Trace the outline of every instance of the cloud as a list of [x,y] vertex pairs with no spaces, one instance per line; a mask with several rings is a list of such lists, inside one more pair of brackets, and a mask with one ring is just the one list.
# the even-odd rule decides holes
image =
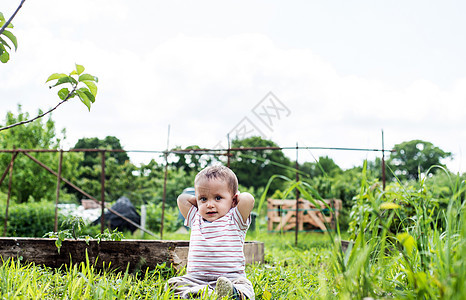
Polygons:
[[[127,149],[165,150],[168,125],[171,126],[170,145],[212,147],[219,141],[226,141],[226,135],[245,117],[250,118],[270,138],[282,146],[293,146],[296,142],[310,146],[381,148],[381,129],[385,132],[386,149],[407,140],[421,138],[432,142],[444,150],[459,153],[464,148],[466,111],[463,106],[466,96],[466,78],[460,78],[445,87],[425,78],[417,78],[400,86],[394,85],[380,77],[366,77],[347,70],[343,74],[337,66],[310,47],[298,47],[279,43],[264,32],[234,32],[223,35],[168,28],[172,36],[156,34],[154,28],[138,28],[139,33],[133,33],[134,10],[129,9],[124,1],[108,2],[87,1],[76,7],[73,13],[63,14],[70,9],[61,1],[48,1],[46,5],[32,1],[25,9],[17,32],[20,48],[9,63],[0,67],[0,100],[4,110],[16,110],[16,104],[21,102],[32,115],[37,109],[50,107],[58,100],[55,90],[49,90],[43,82],[52,72],[68,72],[78,63],[85,65],[88,72],[99,77],[99,90],[97,100],[90,113],[78,100],[63,106],[52,115],[58,126],[67,128],[70,147],[81,137],[115,135]],[[290,115],[277,121],[273,130],[266,130],[252,112],[253,108],[271,90],[290,110]],[[338,157],[337,163],[344,167],[360,164],[362,159],[373,154],[342,152],[326,152],[331,157]],[[50,11],[53,15],[44,19],[44,10],[56,5],[60,9]]]

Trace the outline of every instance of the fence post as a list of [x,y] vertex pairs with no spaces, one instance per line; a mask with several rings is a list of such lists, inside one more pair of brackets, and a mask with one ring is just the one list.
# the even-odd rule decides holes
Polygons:
[[6,207],[4,224],[3,235],[5,237],[7,236],[7,232],[8,216],[9,206],[11,195],[12,175],[13,171],[14,159],[16,158],[17,152],[15,152],[12,156],[12,158],[9,167],[9,178],[8,191]]
[[101,233],[103,233],[105,228],[105,214],[104,216],[105,210],[105,155],[106,151],[102,149],[101,154]]
[[62,149],[60,150],[59,161],[58,171],[57,182],[56,195],[55,212],[54,231],[57,232],[58,230],[58,206],[60,191],[61,176],[62,168],[63,151]]
[[168,162],[167,155],[168,157],[168,152],[166,152],[165,155],[165,164],[164,177],[163,192],[162,207],[162,211],[160,229],[160,239],[163,240],[164,220],[165,207],[166,199],[166,192],[167,178],[168,166]]
[[385,192],[386,182],[386,172],[385,167],[386,169],[385,163],[385,159],[384,138],[384,133],[382,129],[382,175],[383,189]]
[[[141,228],[144,229],[146,228],[146,223],[147,213],[146,206],[147,205],[143,204],[141,206]],[[144,236],[144,232],[145,231],[141,230],[141,238],[145,237]]]
[[[298,189],[296,187],[296,215],[295,234],[295,246],[299,245],[298,244],[299,221],[299,201],[300,193]],[[296,162],[295,166],[296,172],[296,181],[297,185],[299,181],[299,174],[298,155],[299,149],[298,147],[298,143],[296,143]]]
[[168,172],[168,163],[169,145],[170,129],[170,125],[168,125],[167,142],[167,147],[165,153],[165,161],[164,180],[163,190],[162,209],[161,221],[160,234],[160,239],[163,240],[164,220],[165,209],[166,197],[167,174]]

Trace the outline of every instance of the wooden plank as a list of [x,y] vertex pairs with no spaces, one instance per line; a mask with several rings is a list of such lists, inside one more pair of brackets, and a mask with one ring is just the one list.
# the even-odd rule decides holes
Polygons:
[[[329,224],[330,228],[335,228],[335,222],[339,215],[339,212],[342,208],[342,201],[337,199],[330,199],[309,201],[304,199],[299,199],[299,204],[298,221],[299,219],[298,230],[301,231],[310,226],[325,231],[327,230],[324,222]],[[268,199],[268,210],[267,214],[268,218],[268,231],[285,231],[290,230],[296,227],[296,200],[292,200]],[[327,217],[321,210],[327,211],[327,207],[331,207]]]
[[[56,268],[73,263],[86,262],[86,252],[90,263],[98,269],[109,266],[113,269],[125,271],[128,266],[129,272],[134,272],[138,270],[153,269],[159,264],[165,263],[179,269],[186,265],[189,246],[189,241],[132,240],[114,241],[103,241],[91,240],[87,243],[83,240],[64,240],[59,253],[55,243],[55,239],[39,238],[0,238],[0,256],[4,259],[21,257],[24,261]],[[246,259],[246,263],[259,262],[264,262],[264,244],[260,242],[245,242],[244,251]]]
[[153,268],[158,264],[166,263],[175,265],[180,262],[174,251],[176,243],[169,241],[132,240],[118,241],[103,241],[91,240],[87,243],[83,240],[64,240],[59,253],[55,243],[55,239],[25,238],[0,238],[0,255],[5,259],[12,257],[15,258],[22,257],[26,262],[30,262],[56,268],[73,263],[85,262],[87,253],[90,263],[99,269],[103,267],[111,264],[111,268],[123,271],[128,267],[131,273],[140,269]]
[[260,242],[245,242],[244,247],[244,252],[246,260],[246,264],[260,263],[264,263],[264,243]]

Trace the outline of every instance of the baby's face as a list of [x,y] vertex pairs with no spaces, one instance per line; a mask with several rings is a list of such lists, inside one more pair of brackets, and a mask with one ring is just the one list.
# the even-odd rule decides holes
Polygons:
[[218,179],[209,179],[211,180],[201,179],[195,186],[195,191],[199,213],[206,220],[210,222],[214,221],[224,216],[233,207],[234,199],[237,195],[232,195],[225,181]]

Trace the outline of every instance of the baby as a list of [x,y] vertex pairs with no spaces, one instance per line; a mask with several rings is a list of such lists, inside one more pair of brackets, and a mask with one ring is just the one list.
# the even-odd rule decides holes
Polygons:
[[251,220],[250,214],[254,206],[254,197],[248,193],[239,193],[238,188],[238,181],[236,175],[229,168],[222,166],[211,166],[204,169],[197,174],[194,181],[195,195],[181,194],[177,200],[179,210],[186,219],[184,224],[191,228],[190,242],[186,275],[172,278],[168,281],[168,285],[174,290],[176,295],[186,299],[192,296],[199,296],[205,291],[209,294],[216,292],[219,299],[229,296],[235,299],[255,299],[254,290],[250,281],[246,278],[245,269],[245,259],[243,249],[245,236]]

